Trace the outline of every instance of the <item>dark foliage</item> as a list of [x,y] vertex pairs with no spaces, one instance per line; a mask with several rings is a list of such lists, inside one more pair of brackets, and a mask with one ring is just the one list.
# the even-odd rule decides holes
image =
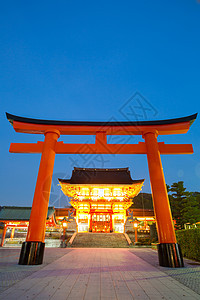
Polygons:
[[170,186],[172,187],[167,186],[167,189],[169,193],[169,198],[172,214],[173,219],[176,221],[176,225],[175,225],[177,229],[182,229],[184,228],[184,224],[193,224],[200,221],[200,193],[188,192],[187,192],[185,187],[184,186],[183,181],[178,181],[180,182],[174,183]]
[[133,203],[131,207],[132,208],[149,209],[153,209],[153,205],[152,198],[151,194],[147,193],[142,193],[138,194],[133,200]]
[[177,242],[180,244],[183,256],[188,258],[200,261],[200,229],[190,229],[188,230],[181,230],[176,231]]

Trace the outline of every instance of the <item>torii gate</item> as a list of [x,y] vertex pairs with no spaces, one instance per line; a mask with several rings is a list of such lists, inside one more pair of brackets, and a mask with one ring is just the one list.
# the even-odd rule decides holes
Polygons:
[[[167,267],[184,267],[180,246],[177,243],[169,203],[160,155],[161,154],[193,154],[193,148],[191,144],[166,144],[163,142],[157,142],[157,136],[161,135],[180,134],[187,133],[191,125],[197,117],[197,114],[181,118],[152,121],[120,122],[93,122],[71,121],[57,121],[33,119],[16,116],[6,113],[7,118],[13,126],[16,132],[36,134],[43,134],[45,137],[44,142],[30,143],[11,143],[9,152],[16,153],[42,153],[33,202],[26,242],[23,243],[19,260],[19,264],[28,265],[42,264],[45,244],[44,242],[45,234],[45,227],[55,158],[55,154],[146,154],[147,156],[152,191],[154,210],[156,218],[159,242],[158,247],[159,265]],[[96,135],[95,144],[87,144],[88,147],[84,149],[82,144],[70,144],[57,141],[60,135]],[[145,142],[140,142],[137,144],[107,144],[107,135],[142,135]]]

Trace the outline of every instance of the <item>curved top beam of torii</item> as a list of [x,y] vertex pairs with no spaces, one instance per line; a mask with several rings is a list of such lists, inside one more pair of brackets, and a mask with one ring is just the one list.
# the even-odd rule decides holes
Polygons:
[[179,134],[185,133],[189,130],[190,126],[195,120],[197,116],[197,113],[186,117],[171,119],[164,120],[144,121],[106,122],[79,121],[67,121],[45,120],[26,118],[6,113],[7,118],[12,125],[16,132],[28,133],[35,134],[43,134],[47,131],[52,130],[58,130],[61,135],[94,135],[98,132],[103,132],[107,135],[141,135],[145,132],[150,131],[155,131],[158,135]]

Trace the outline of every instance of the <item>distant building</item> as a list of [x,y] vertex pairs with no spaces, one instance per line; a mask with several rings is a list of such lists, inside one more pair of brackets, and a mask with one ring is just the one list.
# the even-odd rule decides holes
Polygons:
[[70,179],[59,179],[62,191],[66,195],[71,199],[70,203],[74,207],[76,211],[75,215],[78,232],[125,232],[125,225],[127,217],[127,210],[132,204],[132,200],[140,191],[145,179],[137,180],[132,179],[128,168],[110,169],[79,168],[74,168]]

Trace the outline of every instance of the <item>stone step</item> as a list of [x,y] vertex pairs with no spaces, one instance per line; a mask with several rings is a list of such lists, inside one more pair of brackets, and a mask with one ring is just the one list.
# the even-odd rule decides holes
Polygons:
[[71,247],[82,248],[128,248],[129,246],[125,237],[123,233],[78,233],[75,238],[71,246]]

